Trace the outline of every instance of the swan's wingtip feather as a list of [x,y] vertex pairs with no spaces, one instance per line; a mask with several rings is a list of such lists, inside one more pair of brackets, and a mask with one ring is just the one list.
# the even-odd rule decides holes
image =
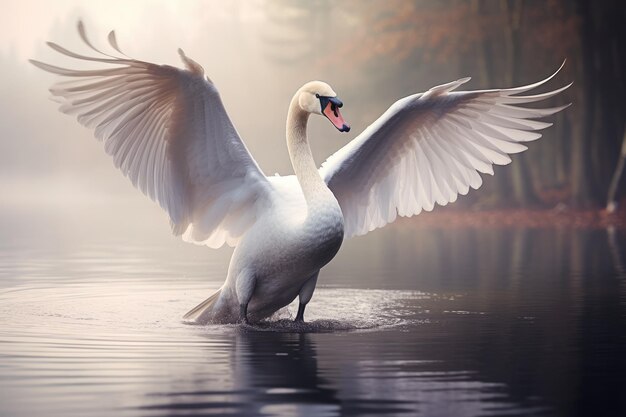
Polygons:
[[566,58],[565,58],[560,65],[556,71],[551,75],[547,77],[546,77],[545,81],[547,81],[551,79],[559,73],[564,67],[567,60]]
[[47,69],[48,65],[40,61],[33,59],[28,59],[28,62],[38,68],[49,72],[49,69]]
[[117,38],[115,30],[111,30],[108,35],[107,38],[110,45],[118,52],[123,55],[125,55],[121,50],[117,41]]
[[182,48],[178,48],[178,52],[180,57],[184,64],[187,70],[197,75],[204,76],[204,70],[202,66],[198,63],[186,55]]
[[80,17],[77,22],[77,30],[79,34],[80,37],[88,44],[90,43],[85,39],[87,39],[85,25],[82,19]]

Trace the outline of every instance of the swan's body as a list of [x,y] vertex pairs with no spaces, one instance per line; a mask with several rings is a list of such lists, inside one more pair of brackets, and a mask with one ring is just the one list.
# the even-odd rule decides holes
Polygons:
[[[339,203],[320,176],[310,151],[305,132],[309,113],[302,110],[296,100],[304,90],[321,91],[325,94],[334,94],[324,83],[313,82],[306,85],[296,93],[289,109],[287,128],[287,142],[296,176],[268,178],[271,204],[241,238],[232,256],[226,282],[215,298],[211,298],[185,315],[185,319],[201,322],[232,322],[249,316],[253,319],[265,318],[290,303],[300,294],[301,305],[306,305],[312,296],[320,269],[332,259],[340,248],[344,236],[343,217]],[[242,304],[247,306],[245,312],[241,311]]]
[[[240,318],[240,300],[250,298],[250,303],[247,312],[252,319],[259,319],[269,316],[281,308],[289,304],[299,295],[306,306],[313,293],[319,270],[333,258],[339,249],[343,240],[343,217],[338,203],[331,193],[330,198],[308,207],[303,201],[294,201],[291,207],[278,207],[256,222],[241,240],[235,249],[230,264],[227,279],[211,309],[201,308],[187,313],[185,319],[203,322],[233,322]],[[286,201],[299,197],[293,191],[295,176],[291,182],[289,178],[282,178],[293,184],[280,184],[291,187],[281,195],[277,192],[277,201]]]
[[[295,176],[266,177],[249,153],[227,115],[217,91],[200,66],[180,52],[187,70],[104,54],[101,58],[81,56],[50,42],[51,47],[69,57],[118,65],[109,69],[83,71],[64,69],[32,60],[36,67],[76,79],[55,85],[50,91],[64,100],[60,110],[77,115],[80,123],[95,128],[96,137],[105,140],[105,150],[134,185],[161,205],[170,215],[173,232],[187,241],[212,247],[236,246],[225,283],[218,292],[185,315],[185,319],[196,322],[230,322],[267,317],[299,296],[300,306],[296,320],[303,320],[304,307],[311,299],[320,269],[334,257],[346,237],[361,235],[394,221],[397,216],[410,216],[456,200],[457,196],[483,184],[479,172],[493,174],[492,165],[510,163],[509,153],[521,152],[527,148],[519,143],[536,139],[542,135],[528,131],[543,129],[551,124],[532,120],[558,112],[567,106],[544,109],[530,109],[516,105],[550,98],[568,87],[533,96],[517,96],[552,79],[513,89],[450,92],[470,79],[462,79],[401,99],[356,138],[329,158],[319,170],[313,159],[306,134],[309,114],[325,115],[341,132],[350,130],[339,113],[340,102],[329,85],[318,81],[307,83],[295,93],[289,108],[287,123],[287,143]],[[120,53],[113,31],[109,36],[110,44]],[[90,45],[81,23],[78,29],[85,42]]]

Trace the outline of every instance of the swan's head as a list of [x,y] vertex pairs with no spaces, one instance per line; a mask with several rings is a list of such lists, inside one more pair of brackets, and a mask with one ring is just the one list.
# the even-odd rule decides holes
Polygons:
[[343,118],[339,110],[344,104],[338,99],[337,95],[328,84],[320,81],[313,81],[304,85],[299,91],[298,102],[300,107],[306,112],[325,116],[340,132],[348,132],[350,127]]

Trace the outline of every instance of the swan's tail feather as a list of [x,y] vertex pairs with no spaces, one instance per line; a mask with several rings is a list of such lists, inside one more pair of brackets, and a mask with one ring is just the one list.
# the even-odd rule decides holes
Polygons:
[[211,308],[218,299],[223,288],[221,288],[218,290],[208,298],[188,312],[183,316],[183,320],[189,322],[196,322],[203,314],[207,309]]

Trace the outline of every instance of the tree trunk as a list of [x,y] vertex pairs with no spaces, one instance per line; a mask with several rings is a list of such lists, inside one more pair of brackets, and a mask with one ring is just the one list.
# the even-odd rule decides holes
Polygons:
[[610,213],[614,212],[617,208],[616,196],[619,183],[625,163],[626,155],[626,127],[625,125],[623,136],[621,150],[620,155],[615,172],[613,175],[609,188],[607,201],[606,210]]
[[593,20],[590,15],[591,11],[587,0],[578,0],[578,13],[582,20],[581,29],[582,59],[577,63],[583,67],[576,73],[583,74],[582,83],[583,87],[577,90],[581,93],[576,95],[576,102],[581,104],[576,109],[578,114],[574,118],[579,121],[579,128],[572,131],[572,146],[570,170],[571,186],[571,203],[578,206],[589,204],[592,196],[590,182],[591,175],[590,162],[590,155],[593,127],[593,113],[586,111],[584,103],[593,103],[595,94],[593,87],[594,75],[593,50],[594,46],[593,37]]
[[[506,42],[508,53],[508,86],[512,87],[516,85],[520,82],[522,48],[521,47],[521,35],[520,31],[524,10],[525,1],[521,0],[514,0],[512,10],[509,6],[508,0],[502,0],[501,5],[509,19],[509,30],[507,31]],[[531,175],[527,154],[521,154],[513,163],[511,175],[511,182],[514,200],[517,205],[537,205],[539,201],[536,195],[533,179]]]

